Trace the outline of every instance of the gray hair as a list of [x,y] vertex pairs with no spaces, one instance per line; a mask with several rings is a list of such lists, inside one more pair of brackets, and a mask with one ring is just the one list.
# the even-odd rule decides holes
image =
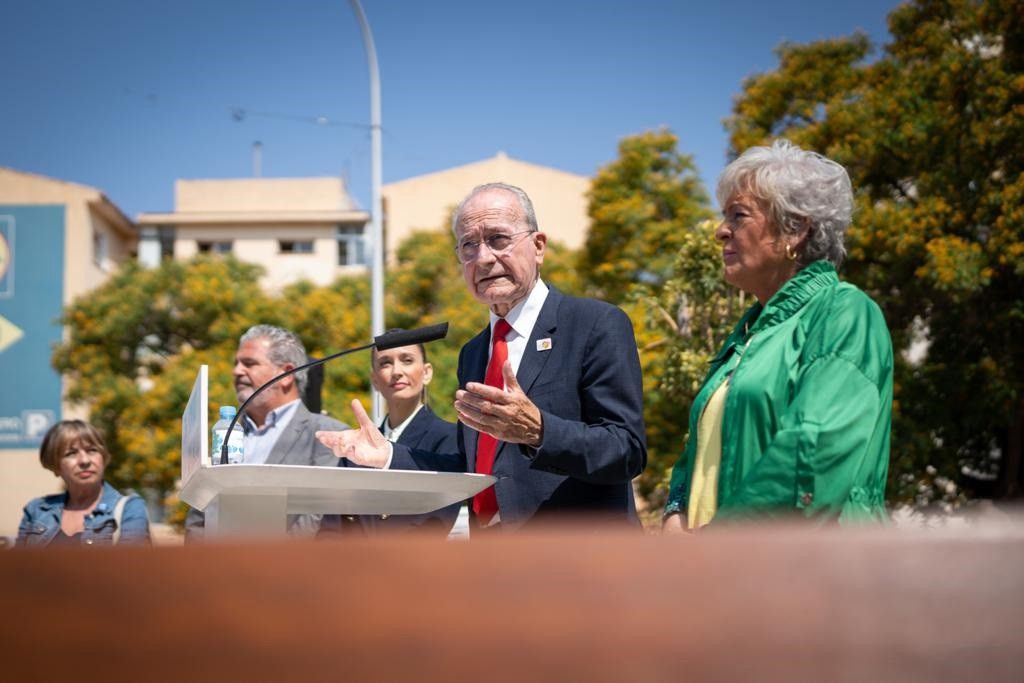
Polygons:
[[746,192],[767,205],[771,218],[784,234],[798,234],[806,228],[809,233],[797,257],[802,266],[821,259],[829,260],[838,269],[847,253],[844,243],[845,231],[852,221],[853,197],[851,182],[843,166],[817,153],[803,150],[786,139],[778,139],[770,146],[756,146],[747,150],[725,168],[718,181],[716,192],[719,203],[722,207],[735,193]]
[[513,195],[517,198],[523,213],[522,217],[530,232],[538,231],[538,224],[532,202],[525,191],[516,186],[501,182],[494,182],[476,186],[459,204],[453,215],[452,222],[452,232],[458,238],[458,227],[464,207],[471,199],[482,192],[495,190],[507,192]]
[[[290,364],[296,367],[306,364],[309,360],[303,343],[299,337],[289,330],[276,326],[264,324],[259,324],[251,327],[242,335],[239,341],[239,345],[252,341],[264,339],[269,342],[268,357],[275,365],[282,366]],[[304,395],[308,379],[307,375],[308,371],[304,369],[294,374],[300,395]]]

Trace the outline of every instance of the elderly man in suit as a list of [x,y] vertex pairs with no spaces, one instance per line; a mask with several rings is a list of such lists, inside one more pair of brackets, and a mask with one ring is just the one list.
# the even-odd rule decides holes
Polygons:
[[[306,370],[301,371],[281,380],[259,395],[247,408],[239,423],[244,432],[244,462],[248,464],[277,464],[334,466],[339,462],[331,451],[314,437],[318,430],[345,429],[344,424],[330,417],[309,412],[301,400],[307,380]],[[275,326],[262,324],[253,326],[241,336],[233,370],[234,385],[239,404],[246,400],[262,385],[277,375],[309,362],[303,342],[291,331]],[[289,533],[301,535],[312,534],[318,529],[320,516],[290,515],[288,521]],[[202,535],[204,520],[201,512],[191,509],[186,520],[186,539],[195,540]]]
[[499,182],[476,187],[457,209],[453,221],[457,253],[467,287],[490,311],[490,324],[461,350],[458,371],[460,387],[454,404],[459,415],[458,453],[443,454],[420,451],[387,442],[356,400],[352,405],[360,429],[317,434],[339,456],[367,466],[478,472],[496,475],[498,483],[473,498],[474,529],[515,530],[542,520],[583,514],[638,525],[631,482],[646,466],[646,446],[642,407],[642,376],[631,322],[620,309],[600,301],[569,297],[546,285],[540,277],[547,237],[540,231],[530,199],[522,189]]

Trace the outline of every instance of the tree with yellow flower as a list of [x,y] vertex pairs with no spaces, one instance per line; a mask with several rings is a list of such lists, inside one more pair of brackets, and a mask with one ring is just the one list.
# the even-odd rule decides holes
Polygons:
[[898,353],[889,497],[907,501],[956,503],[963,495],[1019,496],[1024,480],[1020,466],[1024,441],[1024,272],[1024,13],[1018,0],[917,0],[898,6],[888,17],[892,39],[875,59],[866,36],[780,47],[778,69],[747,79],[729,124],[733,154],[781,135],[845,164],[858,191],[858,209],[848,237],[849,256],[844,275],[869,292],[885,311]]

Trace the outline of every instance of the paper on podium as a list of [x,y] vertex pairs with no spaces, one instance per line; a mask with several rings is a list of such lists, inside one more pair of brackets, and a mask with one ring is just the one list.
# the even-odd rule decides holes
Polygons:
[[186,483],[196,471],[209,462],[207,435],[208,435],[208,365],[202,364],[199,369],[188,401],[182,416],[181,462],[182,482]]
[[495,477],[484,474],[286,465],[235,464],[200,468],[184,484],[179,497],[190,505],[203,511],[217,495],[273,496],[287,496],[286,510],[287,514],[418,514],[427,513],[467,499],[494,483]]

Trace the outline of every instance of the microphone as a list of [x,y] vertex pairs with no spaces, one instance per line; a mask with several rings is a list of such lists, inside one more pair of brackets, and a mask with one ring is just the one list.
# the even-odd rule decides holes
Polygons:
[[402,346],[408,346],[422,344],[441,339],[446,336],[448,329],[448,322],[437,325],[410,330],[400,330],[383,334],[374,338],[374,344],[377,350],[381,351]]
[[286,371],[272,378],[255,390],[241,405],[232,419],[226,432],[221,450],[220,465],[228,464],[228,441],[232,430],[250,402],[263,391],[282,379],[304,369],[323,364],[330,360],[356,352],[375,348],[381,351],[402,346],[422,344],[441,339],[447,335],[448,323],[444,322],[436,325],[409,330],[396,331],[376,336],[373,343],[341,351],[309,362]]

